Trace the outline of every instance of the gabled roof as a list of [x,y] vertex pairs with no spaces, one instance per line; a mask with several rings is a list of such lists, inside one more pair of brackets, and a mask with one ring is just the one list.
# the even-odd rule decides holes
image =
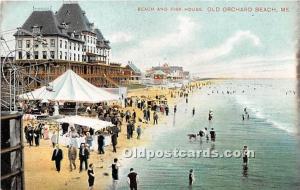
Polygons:
[[[44,35],[64,35],[64,36],[66,35],[62,33],[58,27],[58,24],[56,19],[55,16],[52,11],[33,11],[22,26],[21,28],[23,29],[31,32],[32,31],[32,27],[35,26],[41,27],[41,34]],[[17,33],[13,34],[16,35],[17,35]]]
[[161,70],[157,70],[152,74],[157,75],[166,75],[166,73]]
[[98,45],[100,48],[104,48],[109,49],[111,48],[109,44],[110,42],[104,38],[104,37],[101,31],[97,28],[96,27],[93,31],[96,35],[97,37]]
[[141,73],[141,70],[136,67],[137,66],[132,63],[130,61],[127,66],[128,67],[129,67],[136,73]]
[[175,71],[180,70],[178,71],[183,71],[183,67],[179,66],[170,66],[170,71]]
[[64,23],[68,24],[68,32],[79,32],[86,31],[93,32],[92,29],[91,24],[86,16],[84,11],[82,11],[81,7],[76,3],[71,3],[66,4],[63,4],[56,14],[57,19],[59,23],[60,24],[64,22]]
[[[90,32],[96,34],[98,42],[98,46],[103,48],[110,49],[109,41],[104,38],[101,32],[98,28],[94,28],[94,24],[89,21],[85,13],[81,8],[78,3],[66,3],[61,6],[59,10],[55,14],[51,11],[33,11],[21,28],[30,32],[32,32],[33,26],[37,26],[41,27],[41,34],[45,36],[46,35],[58,35],[62,36],[67,37],[71,39],[83,42],[82,40],[78,38],[72,37],[71,33],[79,34],[85,31]],[[23,32],[19,33],[17,32],[13,35],[30,35]]]
[[101,32],[98,28],[94,29],[93,31],[96,35],[97,36],[97,40],[101,41],[99,40],[105,40]]

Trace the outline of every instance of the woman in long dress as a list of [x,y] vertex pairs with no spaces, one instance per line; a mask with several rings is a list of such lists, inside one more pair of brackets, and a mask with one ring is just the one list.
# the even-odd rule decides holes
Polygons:
[[43,134],[44,140],[48,140],[49,138],[49,131],[48,127],[45,127],[43,131]]

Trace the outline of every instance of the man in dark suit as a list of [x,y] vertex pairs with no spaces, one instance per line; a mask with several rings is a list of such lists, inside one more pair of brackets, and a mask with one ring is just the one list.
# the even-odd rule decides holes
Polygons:
[[88,168],[88,165],[89,151],[87,147],[86,148],[85,143],[82,143],[80,147],[79,153],[80,165],[80,170],[79,172],[83,171],[82,170],[82,165],[84,161],[85,164],[85,170],[89,169]]
[[99,154],[103,154],[106,152],[104,152],[105,138],[101,133],[98,137],[98,148]]
[[118,138],[116,133],[112,134],[111,138],[111,142],[113,147],[113,152],[116,152],[117,138]]
[[28,129],[28,133],[27,131],[28,135],[28,137],[29,145],[32,146],[33,144],[34,132],[33,127],[30,126]]
[[56,168],[58,172],[60,172],[61,162],[61,161],[63,158],[63,153],[61,149],[60,149],[58,145],[56,145],[56,147],[53,152],[52,157],[52,161],[55,161]]

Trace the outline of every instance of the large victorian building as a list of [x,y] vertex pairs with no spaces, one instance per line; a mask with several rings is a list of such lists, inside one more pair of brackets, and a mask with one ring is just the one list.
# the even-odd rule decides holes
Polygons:
[[[17,63],[41,63],[50,61],[52,66],[46,70],[43,66],[37,72],[37,78],[42,79],[47,75],[48,79],[53,80],[68,69],[72,69],[87,80],[97,86],[116,86],[122,82],[130,80],[133,74],[132,70],[119,64],[110,64],[110,50],[109,41],[105,39],[100,30],[93,25],[88,19],[85,13],[77,3],[65,3],[57,12],[47,11],[33,11],[19,30],[14,34],[16,41],[16,46],[15,59]],[[35,88],[41,85],[37,80],[31,88]]]

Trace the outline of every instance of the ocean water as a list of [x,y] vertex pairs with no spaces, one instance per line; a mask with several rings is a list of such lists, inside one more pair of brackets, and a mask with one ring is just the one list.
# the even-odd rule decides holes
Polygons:
[[[139,158],[124,159],[120,162],[126,163],[121,167],[119,189],[128,189],[126,177],[131,167],[138,173],[140,178],[139,189],[158,189],[166,190],[183,189],[261,189],[265,190],[272,189],[279,189],[296,190],[300,189],[300,155],[297,125],[298,113],[296,105],[296,88],[296,81],[292,80],[233,80],[231,81],[219,81],[209,87],[205,87],[189,96],[189,104],[182,100],[177,104],[178,112],[169,116],[164,123],[159,126],[148,129],[147,133],[151,134],[152,141],[145,149],[154,151],[163,150],[205,150],[212,149],[222,152],[226,150],[241,150],[244,145],[248,145],[249,149],[255,151],[255,158],[250,158],[247,171],[243,166],[241,158],[155,158],[150,160]],[[195,141],[189,141],[187,134],[196,133],[205,127],[214,128],[217,135],[216,142],[214,143],[204,141],[200,142],[199,138]],[[191,188],[188,185],[188,176],[190,168],[194,170],[195,182]],[[243,110],[246,107],[251,119],[242,121]],[[210,124],[207,119],[209,110],[213,110],[214,118]],[[195,107],[196,115],[192,116],[192,107]],[[227,90],[236,92],[232,94],[227,94]]]

